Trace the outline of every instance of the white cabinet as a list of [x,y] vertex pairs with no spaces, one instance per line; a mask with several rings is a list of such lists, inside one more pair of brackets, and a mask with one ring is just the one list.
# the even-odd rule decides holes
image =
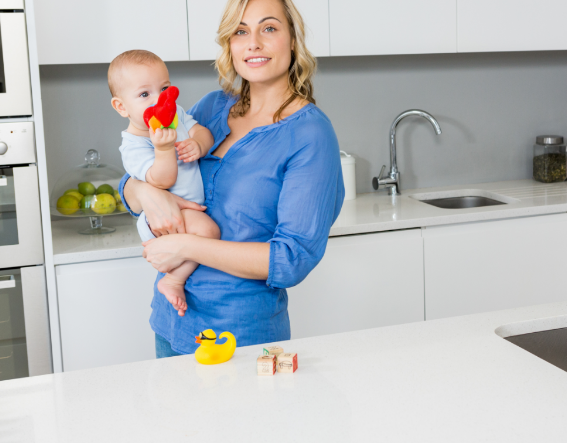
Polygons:
[[425,308],[427,320],[555,302],[567,301],[566,253],[567,249],[567,214],[561,214],[526,218],[436,227],[429,227],[423,232],[425,259]]
[[[189,30],[190,60],[215,60],[221,47],[216,42],[217,32],[227,0],[187,0]],[[302,15],[307,28],[307,47],[317,56],[329,56],[329,19],[328,0],[295,0],[294,3]]]
[[150,304],[153,296],[153,288],[157,273],[144,258],[125,259],[56,266],[63,363],[63,370],[68,371],[145,360],[155,358],[155,336],[149,325],[149,319],[151,312]]
[[296,287],[288,289],[289,299],[289,309],[292,339],[357,330],[424,320],[423,244],[420,229],[412,230],[330,238],[325,255],[320,263],[303,282]]
[[371,0],[329,0],[330,14],[330,30],[331,56],[340,56],[396,54],[439,53],[456,52],[456,0]]
[[458,52],[510,51],[559,50],[567,50],[567,33],[561,19],[567,15],[567,2],[563,0],[514,1],[504,0],[458,0]]
[[35,0],[35,7],[39,64],[46,64],[109,63],[115,57],[126,50],[141,49],[152,51],[166,61],[189,60],[188,48],[187,13],[185,0],[164,0],[157,2],[153,0],[108,0],[88,1],[66,0]]

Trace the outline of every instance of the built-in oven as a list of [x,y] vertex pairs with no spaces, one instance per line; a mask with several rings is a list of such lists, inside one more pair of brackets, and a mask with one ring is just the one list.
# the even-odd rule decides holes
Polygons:
[[19,117],[32,115],[31,93],[26,26],[24,8],[24,0],[0,0],[0,117]]
[[33,122],[10,123],[0,121],[0,380],[51,373],[51,356],[41,224],[39,191],[34,139]]

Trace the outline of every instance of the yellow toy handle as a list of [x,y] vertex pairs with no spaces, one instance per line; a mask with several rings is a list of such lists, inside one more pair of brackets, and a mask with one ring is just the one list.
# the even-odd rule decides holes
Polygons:
[[235,336],[231,333],[226,331],[219,335],[219,339],[222,338],[226,337],[228,341],[224,344],[227,345],[231,350],[231,356],[234,351],[235,351],[236,347],[236,340]]

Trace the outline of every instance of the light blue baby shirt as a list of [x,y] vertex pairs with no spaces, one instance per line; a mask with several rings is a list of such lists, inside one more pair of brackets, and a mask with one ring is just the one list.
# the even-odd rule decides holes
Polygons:
[[[154,147],[149,137],[137,136],[124,131],[122,133],[122,144],[119,149],[121,153],[124,168],[129,175],[141,181],[146,181],[146,174],[155,161],[155,154]],[[173,187],[169,189],[170,192],[183,198],[201,204],[204,202],[204,191],[198,161],[188,163],[178,160],[178,171],[177,180]],[[181,141],[186,140],[189,136],[188,132],[197,122],[193,117],[185,112],[182,107],[177,106],[177,111],[179,123],[177,129],[177,141]]]
[[[188,280],[185,287],[188,309],[185,316],[181,318],[155,285],[150,323],[154,331],[170,342],[173,350],[182,353],[193,353],[199,345],[195,343],[195,336],[210,327],[218,334],[228,330],[236,336],[238,347],[290,339],[287,288],[298,285],[319,262],[324,255],[331,226],[338,216],[344,199],[344,189],[338,141],[330,121],[320,109],[311,103],[278,123],[256,128],[234,144],[222,159],[211,154],[229,134],[228,115],[236,99],[219,90],[204,96],[189,112],[214,135],[215,143],[207,155],[200,159],[201,174],[205,189],[207,213],[219,226],[222,240],[238,242],[264,242],[270,244],[269,273],[267,280],[254,280],[237,277],[201,264]],[[128,179],[128,174],[121,181],[119,190],[121,194]],[[160,273],[157,281],[165,275]]]

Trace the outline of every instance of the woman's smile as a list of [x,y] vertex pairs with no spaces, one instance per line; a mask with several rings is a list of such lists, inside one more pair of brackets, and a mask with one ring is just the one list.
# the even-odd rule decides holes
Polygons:
[[245,59],[245,63],[246,63],[248,67],[256,68],[259,67],[266,65],[271,59],[272,58],[257,56],[252,56]]

